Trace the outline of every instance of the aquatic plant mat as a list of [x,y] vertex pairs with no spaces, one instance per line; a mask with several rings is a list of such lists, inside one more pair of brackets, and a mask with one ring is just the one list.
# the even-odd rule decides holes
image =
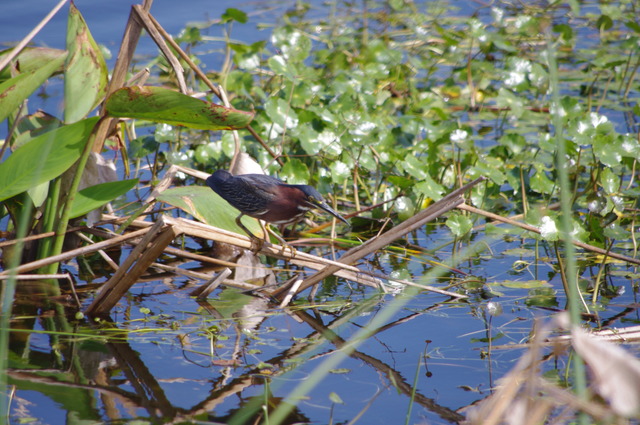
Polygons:
[[[64,0],[16,47],[0,52],[0,119],[4,141],[0,150],[1,271],[0,364],[0,423],[217,424],[509,424],[572,423],[631,424],[640,421],[638,205],[639,108],[640,32],[636,2],[504,2],[479,5],[459,1],[460,11],[444,2],[383,1],[311,3],[268,2],[265,10],[252,3],[250,14],[231,7],[214,20],[190,24],[173,36],[161,24],[167,17],[151,12],[152,0],[133,5],[112,68],[78,8],[97,6],[70,4],[64,48],[38,47],[37,32],[66,4]],[[257,221],[244,216],[242,224],[266,241],[258,251],[236,223],[238,212],[202,182],[218,168],[237,174],[265,172],[293,184],[312,184],[351,226],[319,216],[280,231],[289,245],[278,245]],[[274,20],[256,25],[251,43],[243,38],[264,14],[273,14]],[[144,36],[154,48],[142,53]]]

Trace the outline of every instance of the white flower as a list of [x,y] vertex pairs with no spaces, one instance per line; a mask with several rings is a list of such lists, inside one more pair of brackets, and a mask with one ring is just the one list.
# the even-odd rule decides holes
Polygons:
[[460,129],[457,129],[452,132],[450,136],[450,140],[457,143],[460,143],[466,140],[468,136],[468,132],[464,130]]
[[542,223],[539,228],[541,234],[544,239],[549,238],[556,234],[558,230],[556,226],[555,221],[548,216],[544,216],[541,221]]

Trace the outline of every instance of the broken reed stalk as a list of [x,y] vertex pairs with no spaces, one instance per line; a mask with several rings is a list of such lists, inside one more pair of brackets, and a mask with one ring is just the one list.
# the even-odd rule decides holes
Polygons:
[[[116,61],[105,96],[106,99],[114,92],[124,86],[132,59],[134,55],[136,47],[143,30],[143,27],[137,17],[138,13],[132,7],[122,40]],[[116,118],[112,118],[105,116],[104,103],[100,112],[102,117],[93,130],[93,152],[101,152],[105,141],[115,128],[118,121]],[[150,10],[153,0],[144,0],[142,8],[147,11]]]
[[[424,210],[383,234],[373,238],[361,245],[346,252],[339,260],[340,265],[332,264],[310,277],[304,280],[296,293],[298,293],[318,283],[327,277],[335,273],[342,266],[347,265],[351,265],[362,258],[390,244],[394,241],[417,229],[432,220],[439,217],[464,202],[462,195],[468,190],[477,184],[485,180],[485,177],[480,177],[447,195]],[[281,287],[272,292],[271,296],[278,298],[289,288]]]
[[[502,223],[508,224],[534,233],[541,234],[540,229],[534,226],[519,222],[510,218],[500,216],[496,214],[473,207],[466,204],[461,204],[456,208],[469,212],[483,216]],[[640,259],[634,258],[620,254],[591,245],[575,240],[573,240],[573,244],[577,247],[605,256],[633,264],[640,265]]]
[[[149,20],[155,27],[165,40],[191,68],[201,80],[218,98],[223,99],[222,93],[220,91],[207,77],[205,73],[200,69],[172,38],[160,24],[148,11],[150,9],[146,8],[138,10],[138,13],[146,13]],[[280,166],[284,165],[280,155],[276,154],[257,132],[248,124],[246,128],[249,132],[261,145],[269,154],[273,158],[277,161]]]
[[117,246],[132,239],[140,237],[148,232],[148,228],[144,228],[136,231],[88,246],[83,247],[62,253],[58,255],[46,258],[21,265],[14,269],[10,269],[0,272],[0,275],[7,275],[13,272],[20,274],[34,270],[50,264],[69,260],[73,258],[95,252],[99,250],[108,248],[113,246]]
[[[296,251],[294,255],[280,246],[268,243],[263,246],[260,252],[265,255],[281,259],[285,259],[295,265],[318,270],[328,265],[335,265],[342,269],[337,275],[361,284],[378,288],[381,284],[381,280],[358,268],[302,252]],[[251,239],[244,235],[238,234],[195,221],[182,218],[173,218],[165,217],[166,222],[179,228],[181,233],[194,237],[199,237],[217,242],[230,244],[247,250],[251,249]],[[237,267],[237,264],[183,251],[170,247],[166,247],[165,252],[199,261],[230,267]],[[129,224],[138,227],[149,228],[153,223],[136,219]],[[127,219],[105,214],[103,217],[116,222]]]
[[179,229],[172,225],[167,223],[164,217],[160,216],[156,222],[147,232],[140,242],[131,252],[119,268],[103,286],[87,310],[87,315],[100,315],[108,313],[146,270],[161,254],[168,245],[179,233]]
[[169,48],[152,20],[151,21],[149,11],[144,9],[144,6],[136,4],[132,6],[133,10],[137,13],[138,18],[150,36],[156,44],[170,64],[174,71],[178,84],[181,93],[189,95],[184,77],[184,69],[177,58]]
[[53,17],[69,0],[61,0],[54,7],[34,28],[30,33],[26,36],[14,47],[11,50],[0,62],[0,70],[3,70],[11,61],[15,59],[39,32],[50,22]]
[[[273,257],[281,259],[285,259],[293,264],[314,269],[320,269],[328,265],[332,265],[337,267],[336,274],[358,283],[378,288],[381,284],[380,280],[371,276],[354,266],[344,264],[302,252],[296,251],[293,256],[289,250],[284,250],[282,246],[266,243],[262,248],[260,253]],[[182,233],[190,236],[203,238],[223,243],[227,243],[248,250],[252,249],[252,243],[249,237],[190,220],[181,218],[166,218],[167,222],[179,227]]]

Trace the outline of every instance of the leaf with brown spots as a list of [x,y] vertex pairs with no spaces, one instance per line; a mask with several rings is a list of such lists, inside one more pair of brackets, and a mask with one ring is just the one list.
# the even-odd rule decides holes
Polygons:
[[114,117],[143,119],[202,130],[232,130],[247,127],[253,118],[253,113],[237,110],[194,98],[166,88],[150,86],[143,87],[127,87],[117,90],[107,99],[106,106],[107,113]]

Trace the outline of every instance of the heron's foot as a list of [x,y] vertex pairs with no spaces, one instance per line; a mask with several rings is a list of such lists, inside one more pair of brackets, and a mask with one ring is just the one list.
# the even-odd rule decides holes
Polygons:
[[280,255],[285,256],[286,256],[286,254],[287,248],[290,252],[290,258],[295,258],[296,256],[297,250],[292,246],[285,241],[283,239],[281,242],[281,248]]
[[255,255],[262,250],[265,242],[263,239],[255,237],[251,237],[251,246],[250,248],[251,252]]

